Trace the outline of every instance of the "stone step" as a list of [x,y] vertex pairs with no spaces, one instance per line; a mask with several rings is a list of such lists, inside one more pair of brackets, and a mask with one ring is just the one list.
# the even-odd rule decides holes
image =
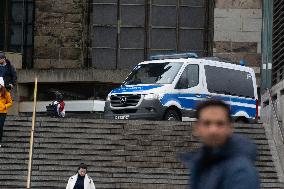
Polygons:
[[[125,121],[86,119],[74,118],[62,119],[43,117],[38,117],[36,122],[34,152],[32,187],[41,189],[48,188],[65,188],[68,177],[74,174],[78,166],[82,161],[89,165],[89,174],[94,177],[97,188],[145,188],[150,189],[185,188],[188,181],[188,171],[184,167],[176,158],[177,153],[196,149],[199,145],[198,141],[192,136],[191,129],[193,123],[142,121]],[[31,118],[25,117],[12,117],[8,116],[4,129],[4,144],[5,148],[0,148],[0,188],[25,188],[25,182],[28,159],[30,128],[31,130]],[[264,128],[259,124],[240,125],[236,124],[235,127],[237,133],[245,134],[253,140],[257,145],[259,154],[256,164],[260,174],[262,184],[262,188],[281,188],[281,183],[279,183],[267,140],[265,135]]]

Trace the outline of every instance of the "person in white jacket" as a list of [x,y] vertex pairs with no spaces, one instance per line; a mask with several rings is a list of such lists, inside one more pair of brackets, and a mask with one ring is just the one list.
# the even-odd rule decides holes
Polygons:
[[70,177],[67,184],[66,189],[96,189],[93,181],[87,174],[87,166],[83,163],[79,165],[78,172],[77,174]]

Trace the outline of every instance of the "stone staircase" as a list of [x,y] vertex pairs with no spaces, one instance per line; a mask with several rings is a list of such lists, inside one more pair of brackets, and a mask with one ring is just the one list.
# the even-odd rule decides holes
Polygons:
[[[65,188],[68,178],[75,173],[79,164],[83,162],[89,165],[88,173],[94,180],[97,188],[154,189],[185,189],[188,181],[188,172],[184,167],[176,158],[177,153],[194,150],[199,144],[192,135],[191,128],[192,123],[168,122],[130,121],[121,121],[71,118],[65,119],[47,118],[39,117],[36,123],[32,180],[32,188],[45,189],[50,189]],[[31,119],[27,117],[8,117],[5,124],[3,140],[5,147],[0,149],[0,189],[12,188],[17,189],[26,188],[26,180],[27,172],[29,140],[31,124]],[[252,125],[236,125],[236,131],[246,135],[253,139],[257,145],[259,155],[256,164],[260,174],[263,189],[279,189],[284,187],[278,180],[277,174],[274,165],[264,129],[261,124],[254,124]]]

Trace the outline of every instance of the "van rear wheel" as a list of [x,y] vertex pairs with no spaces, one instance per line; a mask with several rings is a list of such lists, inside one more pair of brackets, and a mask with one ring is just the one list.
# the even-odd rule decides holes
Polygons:
[[245,124],[249,123],[248,119],[244,117],[241,117],[237,118],[235,122],[241,124]]
[[176,110],[170,109],[165,113],[164,120],[171,121],[181,121],[181,118],[179,114]]

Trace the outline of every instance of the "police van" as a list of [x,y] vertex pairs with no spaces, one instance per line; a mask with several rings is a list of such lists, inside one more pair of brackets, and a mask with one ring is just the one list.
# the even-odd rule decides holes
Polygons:
[[111,91],[108,95],[106,102],[104,115],[106,119],[137,119],[190,121],[194,120],[195,110],[197,104],[201,101],[213,98],[222,100],[229,104],[231,109],[231,115],[236,121],[249,122],[257,120],[258,116],[258,102],[256,80],[254,70],[248,67],[229,63],[212,58],[198,58],[195,53],[184,53],[186,54],[162,55],[152,57],[152,60],[139,63],[133,70],[120,87]]

